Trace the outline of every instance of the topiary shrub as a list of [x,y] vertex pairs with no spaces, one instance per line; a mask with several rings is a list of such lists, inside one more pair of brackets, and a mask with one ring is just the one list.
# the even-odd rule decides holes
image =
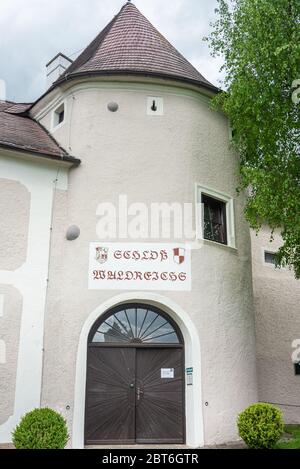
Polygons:
[[250,449],[269,449],[273,448],[283,433],[284,427],[282,412],[273,405],[264,403],[256,403],[258,404],[251,405],[240,414],[239,414],[237,423],[240,436]]
[[12,436],[14,446],[18,449],[64,449],[69,439],[68,431],[65,419],[60,414],[49,408],[44,408],[42,409],[36,409],[26,414],[21,420],[19,424],[15,429]]

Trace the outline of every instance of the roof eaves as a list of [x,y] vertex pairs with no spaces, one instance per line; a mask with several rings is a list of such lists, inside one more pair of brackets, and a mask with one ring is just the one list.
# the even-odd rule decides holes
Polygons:
[[50,139],[58,148],[62,153],[62,154],[66,156],[70,156],[68,152],[62,147],[52,135],[41,123],[31,118],[45,133]]
[[122,75],[133,76],[140,76],[171,80],[178,82],[183,82],[191,84],[198,87],[202,87],[216,94],[220,93],[222,90],[213,85],[206,81],[195,80],[191,78],[183,77],[175,75],[151,72],[128,70],[104,70],[92,72],[93,71],[83,72],[79,72],[68,74],[63,77],[61,77],[57,80],[56,85],[60,85],[67,81],[74,79],[87,77],[106,76]]
[[78,158],[72,156],[66,155],[61,155],[38,151],[38,150],[27,148],[29,147],[23,147],[20,145],[16,145],[9,142],[0,141],[0,148],[6,149],[7,150],[11,150],[31,155],[32,156],[37,156],[42,158],[49,159],[59,162],[59,161],[63,162],[70,163],[74,166],[78,166],[81,164],[81,160]]

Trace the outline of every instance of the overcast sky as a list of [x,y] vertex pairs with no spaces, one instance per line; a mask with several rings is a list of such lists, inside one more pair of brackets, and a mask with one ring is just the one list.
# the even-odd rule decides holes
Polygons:
[[[78,54],[118,12],[126,0],[0,0],[0,78],[6,81],[7,99],[19,102],[30,102],[34,100],[46,90],[45,67],[46,63],[58,53],[62,52],[74,59]],[[210,30],[209,23],[215,18],[214,10],[216,6],[216,0],[134,0],[133,2],[140,10],[169,41],[209,80],[215,85],[219,85],[221,60],[210,57],[208,46],[202,39]]]

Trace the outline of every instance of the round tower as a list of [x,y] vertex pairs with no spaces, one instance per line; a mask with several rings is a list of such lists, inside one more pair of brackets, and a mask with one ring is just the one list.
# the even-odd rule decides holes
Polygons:
[[[82,447],[86,444],[185,443],[191,446],[202,446],[237,439],[236,419],[239,412],[256,399],[255,353],[249,228],[243,216],[244,198],[235,191],[238,185],[238,157],[230,147],[230,126],[224,115],[211,109],[210,102],[218,91],[159,33],[131,2],[127,2],[108,25],[32,107],[31,115],[42,124],[66,151],[80,159],[82,164],[66,172],[67,188],[54,190],[49,281],[46,310],[42,404],[60,410],[67,419],[71,429],[73,447]],[[100,410],[96,414],[90,410],[96,407]]]

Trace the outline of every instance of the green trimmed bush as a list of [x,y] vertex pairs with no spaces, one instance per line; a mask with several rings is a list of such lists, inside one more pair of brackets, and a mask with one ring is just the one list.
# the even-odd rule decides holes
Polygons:
[[14,446],[18,449],[64,449],[69,439],[68,431],[65,419],[60,414],[49,408],[43,408],[41,409],[36,409],[26,414],[21,420],[19,424],[15,429],[12,436]]
[[240,414],[239,414],[237,423],[240,436],[250,449],[269,449],[274,448],[275,445],[280,438],[284,430],[284,425],[282,413],[278,408],[270,404],[262,403],[256,403],[258,404],[251,405]]

